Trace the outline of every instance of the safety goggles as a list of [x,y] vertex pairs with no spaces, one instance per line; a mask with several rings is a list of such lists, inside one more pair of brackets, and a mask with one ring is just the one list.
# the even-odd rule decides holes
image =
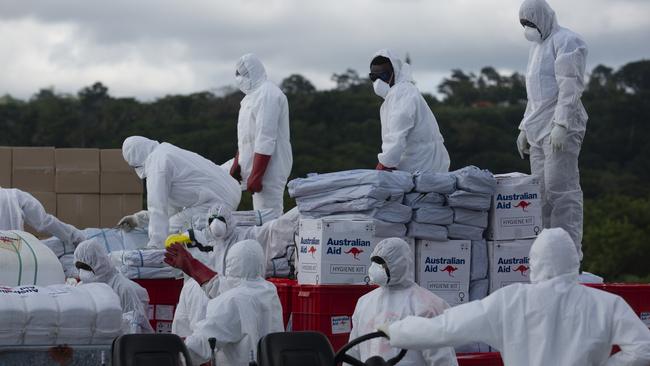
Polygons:
[[369,77],[372,82],[374,82],[378,79],[380,79],[387,83],[389,83],[393,73],[392,71],[383,71],[385,72],[377,73],[371,72],[369,73]]
[[520,24],[524,27],[528,27],[538,29],[536,25],[533,23],[525,19],[520,19]]
[[77,269],[80,269],[92,272],[94,273],[94,271],[92,268],[92,267],[85,263],[78,261],[76,261],[75,264],[74,264]]
[[225,218],[219,215],[211,215],[208,219],[208,225],[209,225],[216,219],[223,222],[225,225],[226,223]]

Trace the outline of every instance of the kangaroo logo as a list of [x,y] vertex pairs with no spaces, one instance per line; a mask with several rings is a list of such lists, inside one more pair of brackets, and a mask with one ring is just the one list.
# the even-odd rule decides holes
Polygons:
[[529,269],[529,267],[524,265],[519,265],[518,267],[513,270],[516,272],[520,272],[522,276],[523,276],[527,275],[525,274]]
[[315,258],[314,255],[316,253],[317,249],[313,246],[311,246],[308,251],[309,254],[311,254],[312,258]]
[[530,202],[524,201],[522,200],[513,207],[517,208],[521,208],[524,212],[527,212],[527,208],[532,204]]
[[345,254],[351,254],[354,258],[356,260],[360,260],[358,257],[359,254],[363,253],[363,250],[354,247],[345,252]]
[[459,269],[450,265],[449,265],[442,269],[441,273],[442,272],[447,272],[450,277],[454,277],[452,273]]

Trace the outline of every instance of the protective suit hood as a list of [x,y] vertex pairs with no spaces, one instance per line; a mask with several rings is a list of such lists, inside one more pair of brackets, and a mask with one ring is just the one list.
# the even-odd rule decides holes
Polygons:
[[372,60],[379,56],[385,57],[389,59],[393,67],[394,72],[395,76],[395,84],[403,82],[413,82],[413,80],[410,65],[404,62],[394,54],[391,50],[387,49],[382,49],[373,54]]
[[404,240],[397,238],[388,238],[379,242],[371,254],[371,258],[375,256],[382,258],[385,261],[389,271],[390,278],[387,287],[405,287],[414,283],[413,275],[414,273],[414,263],[412,254],[408,245]]
[[223,238],[215,238],[209,229],[209,224],[206,228],[206,235],[208,240],[212,241],[221,239],[225,240],[231,237],[234,233],[236,225],[236,222],[232,214],[231,209],[226,206],[221,204],[218,204],[213,206],[209,209],[207,218],[209,219],[214,216],[219,216],[224,218],[226,229],[226,233]]
[[580,263],[576,246],[568,233],[563,228],[554,228],[543,230],[532,245],[530,252],[530,278],[532,283],[537,283],[562,276],[567,277],[575,276],[576,281],[579,271],[579,267]]
[[82,242],[77,247],[74,253],[74,261],[82,262],[88,265],[93,269],[97,282],[107,283],[117,274],[117,270],[114,266],[109,257],[108,253],[105,248],[100,242],[93,238]]
[[250,80],[250,83],[241,90],[246,94],[249,94],[254,91],[267,80],[267,75],[264,67],[261,61],[256,55],[251,53],[241,56],[237,63],[236,67],[242,77]]
[[123,156],[126,162],[132,167],[136,168],[136,172],[141,179],[145,178],[144,174],[146,161],[149,156],[159,144],[160,142],[140,136],[131,136],[124,140],[122,147]]
[[546,40],[558,26],[557,19],[555,13],[548,3],[544,0],[525,0],[522,4],[519,11],[519,18],[527,20],[531,22],[537,26],[541,33],[543,40]]
[[263,250],[260,244],[255,240],[248,240],[241,241],[233,245],[228,252],[226,260],[225,273],[225,277],[234,278],[242,280],[252,280],[263,279],[264,271],[264,264],[265,258]]

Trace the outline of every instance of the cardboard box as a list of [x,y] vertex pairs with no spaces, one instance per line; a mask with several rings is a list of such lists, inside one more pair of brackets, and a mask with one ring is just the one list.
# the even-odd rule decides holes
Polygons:
[[128,194],[124,195],[101,195],[100,200],[100,227],[106,228],[113,227],[117,224],[119,220],[125,216],[142,210],[143,204],[142,199],[142,195],[138,194]]
[[370,264],[370,255],[374,247],[373,239],[374,235],[374,222],[370,220],[312,219],[301,219],[299,227],[299,238],[298,279],[299,284],[365,284],[369,281],[367,271]]
[[469,302],[470,267],[471,261],[471,240],[452,240],[444,242],[416,240],[416,282],[421,286],[431,291],[443,299],[451,306],[458,305]]
[[92,228],[98,228],[100,223],[100,194],[57,194],[57,215],[60,220],[69,224],[73,225],[79,229]]
[[522,239],[524,240],[504,241],[488,241],[490,293],[513,283],[526,283],[530,282],[529,275],[529,253],[534,239]]
[[143,185],[142,181],[136,174],[134,169],[127,164],[123,157],[121,149],[106,149],[100,151],[100,166],[101,170],[100,185],[100,190],[102,194],[138,194],[143,192]]
[[81,149],[72,148],[68,149],[55,149],[55,165],[56,169],[55,188],[57,193],[100,193],[100,172],[99,149]]
[[[57,200],[56,193],[52,192],[30,192],[30,194],[40,202],[43,206],[46,212],[47,213],[56,216],[57,212]],[[46,238],[52,236],[50,233],[41,233],[26,223],[25,224],[25,231],[30,233],[39,238]]]
[[541,182],[538,177],[519,173],[495,175],[497,182],[496,192],[492,198],[492,203],[489,216],[489,224],[487,232],[488,240],[508,240],[534,238],[540,233],[543,227],[542,222]]
[[12,167],[12,151],[11,147],[0,147],[0,187],[9,188],[11,187]]
[[12,187],[31,192],[54,192],[55,185],[54,182],[54,147],[14,147],[12,153]]

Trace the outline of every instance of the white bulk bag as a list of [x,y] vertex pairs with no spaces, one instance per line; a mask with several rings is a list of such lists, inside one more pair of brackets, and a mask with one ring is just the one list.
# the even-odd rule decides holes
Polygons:
[[32,235],[23,231],[12,230],[8,231],[0,231],[0,285],[11,286],[32,285],[45,286],[55,284],[63,284],[65,280],[63,269],[61,264],[53,252]]

